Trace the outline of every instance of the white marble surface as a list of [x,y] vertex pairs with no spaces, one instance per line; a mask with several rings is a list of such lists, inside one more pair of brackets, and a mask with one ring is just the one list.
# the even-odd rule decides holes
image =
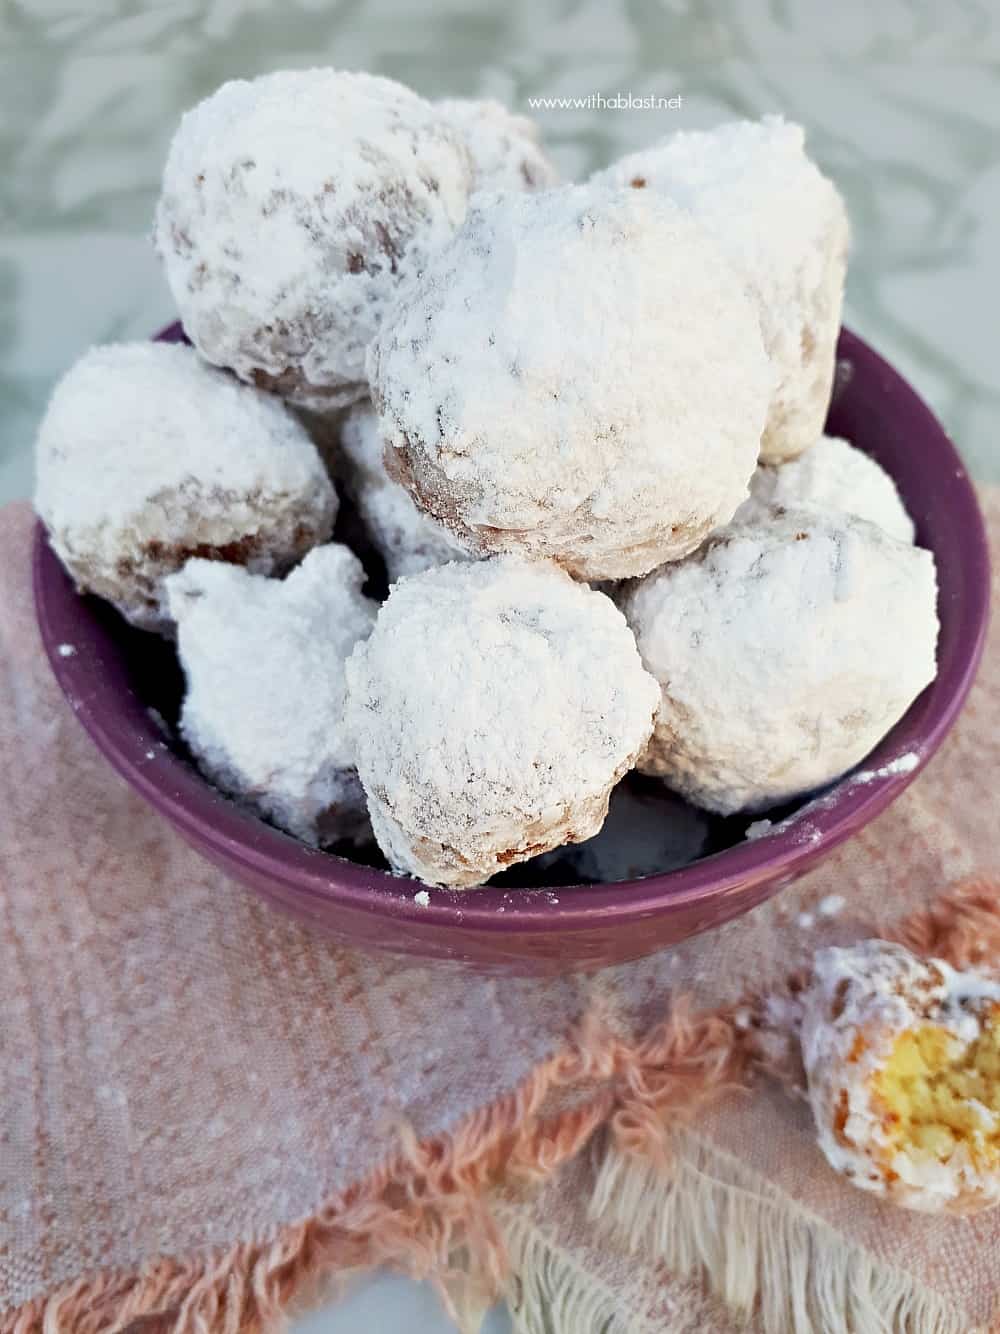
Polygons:
[[[1000,13],[995,0],[550,0],[413,0],[0,0],[0,499],[30,493],[32,436],[53,379],[90,342],[145,335],[172,316],[170,303],[147,238],[163,150],[180,110],[225,79],[282,66],[332,63],[396,75],[428,94],[490,94],[526,112],[528,96],[682,94],[680,111],[548,110],[538,114],[563,170],[581,174],[676,127],[700,127],[727,116],[779,111],[806,124],[813,151],[847,195],[854,231],[848,319],[907,375],[935,407],[979,476],[1000,479],[1000,389],[995,368],[1000,255],[992,237],[1000,207]],[[397,1279],[379,1278],[330,1311],[300,1321],[295,1334],[344,1334],[356,1328],[429,1334],[446,1328],[430,1293]]]
[[[341,1300],[294,1321],[289,1334],[367,1334],[454,1334],[455,1327],[444,1315],[437,1297],[429,1287],[394,1275],[381,1274],[352,1290]],[[486,1317],[480,1334],[510,1334],[510,1321],[503,1309],[497,1308]]]

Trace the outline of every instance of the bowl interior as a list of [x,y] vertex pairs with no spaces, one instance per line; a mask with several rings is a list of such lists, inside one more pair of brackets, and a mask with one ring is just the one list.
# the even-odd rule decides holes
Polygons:
[[[413,897],[424,885],[386,873],[377,852],[366,862],[307,848],[229,801],[199,776],[175,731],[183,684],[172,645],[132,629],[99,600],[78,596],[39,527],[35,555],[35,593],[42,637],[58,681],[85,728],[118,771],[204,852],[259,887],[270,882],[321,911],[337,908],[455,931],[570,934],[612,923],[639,922],[669,913],[705,907],[705,926],[734,915],[801,873],[872,818],[903,790],[938,746],[960,710],[981,654],[988,614],[989,566],[984,529],[975,494],[958,454],[929,410],[897,374],[856,336],[845,330],[840,338],[838,368],[827,431],[847,438],[882,464],[894,479],[917,528],[917,541],[935,553],[939,582],[939,674],[864,763],[865,781],[843,780],[801,814],[783,824],[790,807],[769,813],[776,826],[766,837],[746,842],[747,817],[710,821],[708,855],[679,870],[607,885],[574,883],[565,865],[541,870],[529,862],[474,892],[430,891],[426,907]],[[357,537],[349,507],[345,507],[337,535]],[[173,341],[183,337],[178,325],[160,335]],[[369,568],[374,587],[383,576],[375,563]],[[645,779],[627,779],[649,791]]]

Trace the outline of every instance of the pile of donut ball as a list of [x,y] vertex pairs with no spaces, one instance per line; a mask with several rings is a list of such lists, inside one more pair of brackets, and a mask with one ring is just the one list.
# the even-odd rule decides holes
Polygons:
[[[672,135],[577,184],[562,184],[533,124],[490,101],[430,101],[386,78],[317,68],[228,83],[184,116],[168,151],[154,238],[190,344],[134,343],[94,348],[57,385],[37,439],[37,507],[54,549],[81,590],[108,599],[131,624],[174,639],[187,683],[179,730],[206,778],[289,834],[317,847],[375,838],[390,867],[433,886],[476,887],[508,866],[594,837],[606,819],[612,789],[635,767],[707,813],[760,812],[820,788],[859,763],[936,675],[936,574],[888,475],[846,441],[822,436],[833,381],[849,232],[841,196],[805,154],[803,130],[776,117]],[[332,539],[339,487],[346,493],[392,581],[382,605],[365,595],[365,572],[355,552]]]

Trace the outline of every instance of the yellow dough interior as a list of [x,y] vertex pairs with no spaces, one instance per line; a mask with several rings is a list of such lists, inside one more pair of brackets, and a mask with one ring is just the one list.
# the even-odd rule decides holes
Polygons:
[[1000,1006],[994,1006],[983,1019],[981,1035],[968,1045],[945,1028],[930,1024],[906,1031],[897,1039],[888,1062],[876,1078],[874,1091],[885,1112],[885,1123],[896,1145],[946,1162],[959,1144],[966,1144],[977,1168],[993,1171],[1000,1163]]

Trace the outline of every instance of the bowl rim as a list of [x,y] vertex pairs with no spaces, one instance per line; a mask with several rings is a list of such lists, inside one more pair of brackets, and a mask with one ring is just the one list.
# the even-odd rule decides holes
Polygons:
[[[323,905],[454,932],[542,935],[589,930],[612,918],[616,925],[713,902],[768,881],[778,888],[856,832],[899,796],[935,753],[960,712],[982,658],[989,616],[990,562],[985,526],[973,487],[958,452],[931,411],[901,376],[859,337],[843,328],[837,358],[868,362],[890,392],[904,396],[909,414],[936,436],[945,464],[953,469],[955,481],[949,496],[951,519],[961,530],[966,569],[963,625],[953,638],[965,650],[939,666],[938,676],[865,760],[813,802],[764,837],[745,841],[676,870],[636,880],[530,889],[487,886],[468,890],[437,888],[311,848],[268,824],[215,789],[187,761],[166,748],[152,716],[133,692],[126,707],[105,673],[95,673],[93,661],[58,653],[64,638],[46,588],[56,562],[43,524],[36,522],[32,564],[36,614],[44,648],[59,685],[85,730],[117,772],[191,841],[251,875]],[[907,722],[923,700],[919,747],[907,740]],[[172,325],[157,337],[177,340],[179,326]]]

